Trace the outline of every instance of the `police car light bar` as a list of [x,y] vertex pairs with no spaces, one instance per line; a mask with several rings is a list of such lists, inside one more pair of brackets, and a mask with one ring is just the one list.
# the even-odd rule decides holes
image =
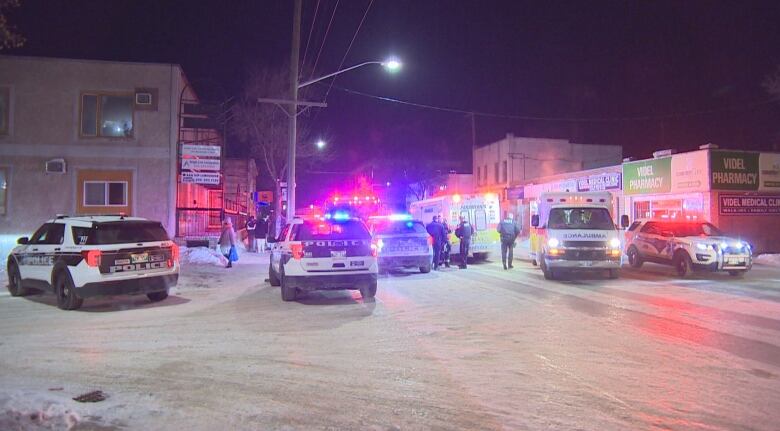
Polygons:
[[393,221],[407,221],[412,219],[412,216],[408,214],[393,214],[388,217],[388,218]]

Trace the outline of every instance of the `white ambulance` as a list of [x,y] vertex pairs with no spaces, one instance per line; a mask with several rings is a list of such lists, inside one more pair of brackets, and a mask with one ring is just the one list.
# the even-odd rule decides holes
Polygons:
[[621,235],[611,216],[612,198],[609,192],[553,192],[542,193],[536,205],[532,205],[531,224],[531,257],[541,268],[546,279],[554,279],[564,270],[592,270],[608,271],[610,278],[618,278],[622,262]]

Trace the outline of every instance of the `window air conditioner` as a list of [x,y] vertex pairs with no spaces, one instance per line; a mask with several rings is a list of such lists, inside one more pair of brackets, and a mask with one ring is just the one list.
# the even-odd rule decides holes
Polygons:
[[135,95],[135,101],[136,105],[147,106],[151,106],[153,102],[153,100],[152,93],[146,92],[137,92]]
[[64,159],[54,159],[46,162],[45,165],[45,172],[48,174],[66,174],[66,163]]

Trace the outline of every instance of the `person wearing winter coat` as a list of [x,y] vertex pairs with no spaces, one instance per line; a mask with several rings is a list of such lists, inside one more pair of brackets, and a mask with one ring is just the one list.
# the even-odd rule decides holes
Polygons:
[[236,234],[231,219],[227,218],[223,222],[222,230],[219,240],[220,252],[227,258],[228,262],[226,268],[232,268],[231,250],[236,247]]
[[514,249],[516,239],[520,233],[520,227],[515,223],[513,213],[507,212],[504,219],[498,224],[497,229],[500,236],[501,246],[502,263],[505,270],[513,268],[513,247]]
[[433,216],[431,223],[426,226],[426,230],[432,238],[433,256],[433,266],[434,270],[438,270],[441,259],[443,246],[446,239],[447,232],[443,224],[438,221],[438,216]]
[[247,237],[248,243],[248,250],[246,251],[252,252],[256,252],[256,234],[257,222],[254,216],[250,216],[246,224]]
[[465,217],[461,216],[459,224],[455,231],[455,235],[460,241],[460,245],[459,249],[461,260],[461,264],[458,266],[462,269],[467,269],[467,260],[469,252],[471,240],[474,232],[473,227]]

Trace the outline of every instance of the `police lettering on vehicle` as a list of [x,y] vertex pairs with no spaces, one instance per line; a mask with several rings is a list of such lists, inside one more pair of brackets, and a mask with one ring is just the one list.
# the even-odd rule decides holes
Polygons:
[[167,264],[164,262],[148,262],[146,263],[131,264],[121,265],[113,265],[109,267],[109,272],[112,273],[133,271],[153,269],[162,269],[167,267]]
[[54,255],[47,255],[39,254],[37,255],[32,255],[22,256],[20,260],[20,265],[39,266],[52,266],[54,261]]

